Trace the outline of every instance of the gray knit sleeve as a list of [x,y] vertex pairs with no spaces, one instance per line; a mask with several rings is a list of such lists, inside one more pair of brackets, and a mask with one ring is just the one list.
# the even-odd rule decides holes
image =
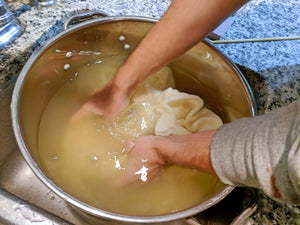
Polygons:
[[230,185],[239,186],[249,186],[261,189],[270,197],[279,201],[299,205],[300,203],[300,100],[284,107],[264,115],[253,118],[245,118],[237,120],[232,123],[226,124],[219,128],[214,137],[211,146],[211,158],[214,170],[223,182]]

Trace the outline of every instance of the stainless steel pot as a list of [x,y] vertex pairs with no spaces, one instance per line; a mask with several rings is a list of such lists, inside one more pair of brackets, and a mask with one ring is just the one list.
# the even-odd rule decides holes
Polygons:
[[[99,58],[98,52],[102,52],[101,57],[117,55],[128,55],[135,47],[157,20],[148,18],[128,16],[124,17],[108,17],[95,19],[78,24],[60,33],[48,41],[32,55],[24,67],[19,76],[14,89],[11,106],[13,128],[21,153],[32,170],[45,185],[76,209],[85,217],[93,220],[93,224],[100,223],[104,224],[139,223],[150,223],[169,224],[173,222],[196,214],[212,206],[220,201],[233,190],[233,187],[218,185],[212,191],[211,195],[205,202],[185,210],[169,214],[150,217],[140,217],[117,214],[99,209],[80,201],[67,193],[55,184],[43,171],[39,158],[37,140],[39,123],[44,110],[56,90],[80,68],[84,65]],[[255,116],[256,110],[254,100],[249,86],[240,71],[225,57],[207,41],[202,41],[182,56],[169,65],[173,69],[188,76],[177,75],[177,88],[182,91],[200,95],[225,122],[229,122],[241,117]],[[131,46],[130,50],[122,48],[117,38],[121,35],[126,36],[126,43]],[[195,81],[196,85],[184,82],[187,77]],[[73,52],[73,58],[66,58],[65,53],[69,51]],[[70,64],[70,68],[66,71],[64,65]]]

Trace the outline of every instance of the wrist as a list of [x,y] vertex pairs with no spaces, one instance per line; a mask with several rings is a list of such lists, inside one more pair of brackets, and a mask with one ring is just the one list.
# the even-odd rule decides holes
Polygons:
[[157,71],[165,65],[158,64],[157,54],[151,52],[151,48],[147,44],[142,47],[138,47],[134,50],[123,64],[119,68],[115,74],[113,80],[114,83],[125,91],[130,96],[135,90],[139,83],[149,76]]
[[115,74],[112,80],[112,84],[117,90],[122,92],[128,96],[129,97],[130,97],[136,88],[140,81],[139,79],[140,75],[140,72],[137,71],[135,67],[126,62],[122,65],[119,68]]

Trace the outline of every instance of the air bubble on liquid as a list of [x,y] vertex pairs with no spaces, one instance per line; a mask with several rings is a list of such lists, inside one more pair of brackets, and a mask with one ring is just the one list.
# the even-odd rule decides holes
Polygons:
[[58,53],[65,53],[67,51],[56,49],[55,52]]
[[65,56],[67,59],[73,58],[72,57],[73,53],[71,52],[67,52]]
[[55,200],[55,196],[51,196],[50,198],[51,200]]
[[92,156],[93,160],[97,161],[98,159],[98,157],[96,156]]
[[141,130],[143,130],[147,128],[147,123],[144,117],[142,117],[141,126]]
[[101,64],[102,62],[102,60],[98,60],[93,63],[95,64]]
[[121,35],[119,38],[119,40],[120,42],[125,41],[126,37],[125,39],[125,36]]
[[54,155],[50,158],[53,160],[57,160],[58,158],[58,156],[56,155]]
[[124,47],[124,49],[127,49],[125,50],[130,49],[130,45],[129,44],[125,44]]
[[108,128],[110,135],[113,135],[113,132],[111,127],[108,127]]
[[77,71],[74,75],[76,78],[78,76],[78,72]]
[[89,51],[81,51],[77,54],[80,55],[84,55],[88,56],[91,55],[101,55],[102,53],[101,52]]
[[64,70],[66,70],[70,69],[71,65],[70,67],[70,64],[65,64],[64,66]]

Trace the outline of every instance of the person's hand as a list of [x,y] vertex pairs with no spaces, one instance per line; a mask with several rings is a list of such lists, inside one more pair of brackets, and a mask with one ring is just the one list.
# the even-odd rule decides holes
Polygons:
[[184,135],[164,136],[142,136],[133,141],[128,142],[124,150],[129,154],[128,162],[123,176],[119,178],[117,184],[121,187],[130,184],[141,184],[149,182],[159,175],[167,165],[175,164],[182,167],[196,169],[216,175],[211,163],[210,154],[210,145],[216,130],[211,130],[198,133]]
[[128,97],[127,93],[120,88],[111,81],[106,86],[95,93],[89,97],[89,98],[74,115],[72,118],[73,121],[85,115],[90,113],[94,113],[100,115],[101,115],[107,118],[111,118],[113,117],[128,105],[129,101],[129,97]]
[[160,154],[159,144],[159,139],[163,138],[165,137],[161,137],[149,135],[150,136],[143,136],[138,138],[134,141],[130,141],[127,143],[125,148],[127,153],[129,154],[129,159],[126,167],[124,176],[120,177],[118,181],[118,186],[123,186],[131,184],[142,184],[147,183],[152,180],[160,174],[168,163],[162,154]]

